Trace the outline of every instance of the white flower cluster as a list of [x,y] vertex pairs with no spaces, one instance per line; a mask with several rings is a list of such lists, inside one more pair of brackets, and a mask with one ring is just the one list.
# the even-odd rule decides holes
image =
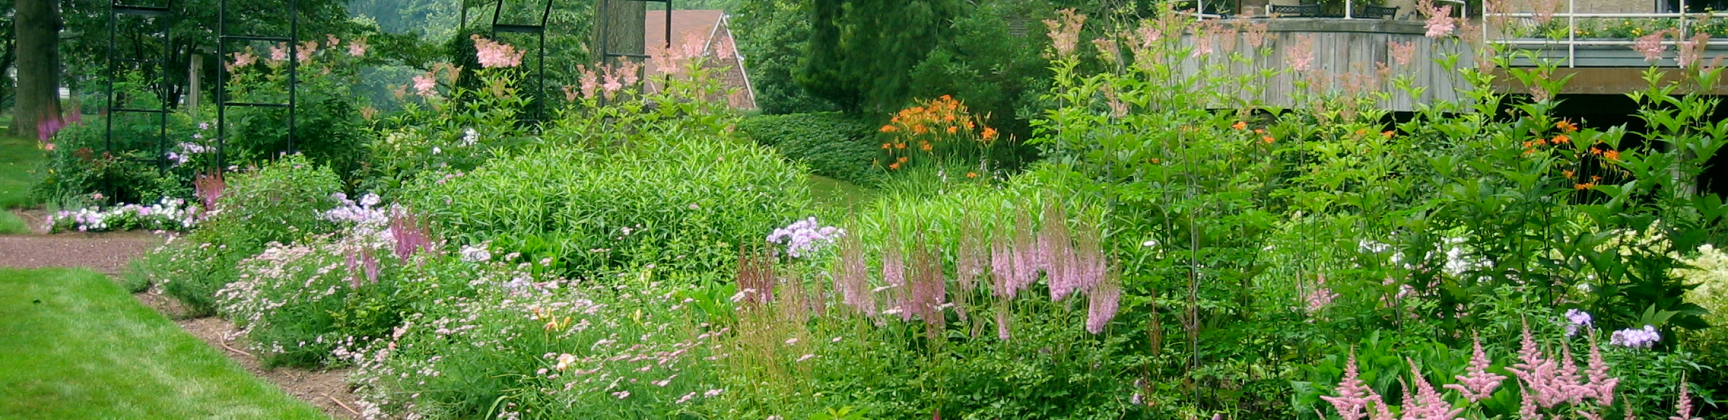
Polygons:
[[811,254],[832,243],[837,239],[845,234],[845,230],[831,226],[821,226],[815,217],[809,217],[773,231],[766,239],[770,242],[787,246],[787,253],[793,258],[800,258]]
[[166,230],[179,231],[193,228],[196,224],[195,211],[185,200],[164,197],[158,203],[147,206],[136,204],[127,204],[104,210],[94,207],[71,211],[62,211],[48,217],[46,221],[47,228],[52,232],[78,231],[83,232],[99,232],[115,230]]
[[389,215],[385,208],[379,205],[381,201],[379,196],[369,193],[364,195],[357,201],[351,200],[346,194],[338,192],[331,197],[340,203],[337,207],[322,213],[321,217],[326,220],[338,223],[350,223],[367,226],[380,226],[389,222]]

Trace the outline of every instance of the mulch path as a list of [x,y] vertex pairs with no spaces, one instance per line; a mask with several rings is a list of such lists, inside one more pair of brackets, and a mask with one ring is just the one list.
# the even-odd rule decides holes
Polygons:
[[[188,332],[221,351],[254,374],[279,386],[286,392],[310,403],[336,419],[359,419],[355,399],[345,380],[350,369],[316,370],[285,368],[266,369],[245,348],[244,340],[231,323],[219,318],[185,318],[183,308],[173,299],[155,292],[148,291],[134,294],[142,303],[172,318]],[[21,211],[16,213],[37,231],[27,235],[0,235],[0,267],[13,268],[87,267],[115,278],[123,274],[131,261],[164,241],[162,236],[144,232],[80,233],[47,234],[39,230],[45,213],[38,211]]]

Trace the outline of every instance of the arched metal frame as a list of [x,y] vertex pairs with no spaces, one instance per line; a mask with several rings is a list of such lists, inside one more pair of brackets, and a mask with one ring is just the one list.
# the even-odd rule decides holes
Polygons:
[[[535,112],[532,120],[539,121],[544,120],[546,97],[545,84],[546,27],[554,0],[546,0],[538,24],[525,24],[499,23],[500,17],[502,13],[504,0],[496,0],[491,23],[491,37],[496,40],[498,33],[515,33],[530,34],[537,37],[536,61],[537,63],[536,78]],[[465,6],[462,15],[467,15]]]
[[[159,170],[166,170],[167,120],[170,113],[168,77],[168,62],[172,50],[173,0],[168,0],[164,6],[141,6],[121,4],[119,0],[111,0],[108,19],[107,73],[105,115],[104,149],[110,153],[114,152],[113,136],[114,120],[117,115],[129,113],[154,114],[158,115],[158,134],[155,156],[152,160],[157,164]],[[133,16],[146,19],[156,19],[160,25],[161,55],[152,61],[143,57],[119,58],[117,47],[120,16]],[[158,91],[158,106],[154,109],[117,106],[121,101],[115,90],[115,79],[119,76],[121,63],[137,64],[141,71],[147,71],[149,64],[156,64],[154,86]],[[137,34],[141,39],[145,34]]]
[[[298,76],[298,0],[288,0],[289,33],[286,37],[251,35],[229,35],[227,25],[227,14],[229,0],[219,0],[217,35],[217,91],[216,96],[217,120],[216,170],[221,172],[226,166],[226,108],[232,107],[285,108],[287,113],[286,154],[295,152],[296,111]],[[227,70],[226,61],[229,41],[250,42],[278,42],[287,44],[288,96],[288,103],[266,103],[230,102],[227,93]]]

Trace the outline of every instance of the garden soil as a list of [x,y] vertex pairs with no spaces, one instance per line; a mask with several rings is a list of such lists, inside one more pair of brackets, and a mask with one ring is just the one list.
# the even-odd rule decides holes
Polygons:
[[[354,396],[345,381],[349,370],[313,370],[284,368],[264,369],[256,358],[244,350],[245,345],[232,324],[217,317],[186,319],[184,308],[171,298],[150,291],[134,294],[142,303],[172,318],[183,328],[225,354],[254,374],[281,387],[284,391],[317,407],[336,419],[360,419]],[[26,235],[0,235],[0,267],[17,268],[86,267],[113,277],[120,276],[133,258],[162,243],[160,236],[142,232],[48,235],[44,231]],[[44,213],[25,211],[16,213],[33,227],[41,226]]]

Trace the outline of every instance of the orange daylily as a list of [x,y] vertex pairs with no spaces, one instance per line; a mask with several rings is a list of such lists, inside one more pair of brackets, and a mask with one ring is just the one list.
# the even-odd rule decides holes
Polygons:
[[979,175],[975,172],[968,172],[966,175],[967,178],[975,178]]
[[1619,160],[1620,152],[1616,150],[1610,150],[1603,152],[1603,156],[1610,160],[1617,161]]
[[1246,129],[1247,125],[1244,121],[1238,121],[1231,127],[1237,130],[1242,130]]
[[1555,127],[1565,132],[1574,132],[1578,130],[1578,127],[1567,120],[1561,120],[1555,123]]

